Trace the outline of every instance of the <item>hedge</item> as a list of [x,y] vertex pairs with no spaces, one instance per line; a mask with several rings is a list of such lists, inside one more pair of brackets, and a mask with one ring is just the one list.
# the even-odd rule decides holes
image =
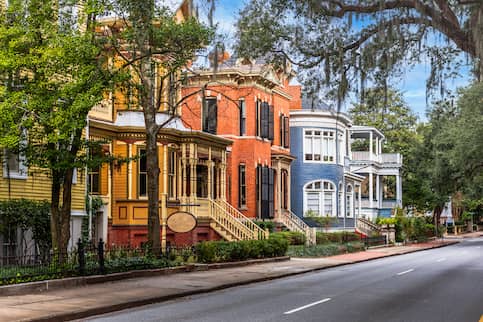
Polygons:
[[342,244],[333,243],[309,246],[290,246],[287,253],[288,256],[299,257],[321,257],[332,256],[340,254],[362,251],[365,249],[364,244],[360,242],[350,242],[352,243]]
[[274,238],[282,238],[287,240],[290,246],[291,245],[304,245],[306,241],[306,237],[304,233],[292,231],[284,231],[282,232],[272,233],[270,236]]
[[203,242],[196,245],[195,249],[198,261],[204,263],[226,262],[241,261],[249,259],[267,258],[283,256],[286,254],[288,247],[288,243],[286,239],[279,237],[272,237],[267,240],[249,240],[233,242],[219,241],[213,241]]
[[359,241],[361,239],[359,235],[357,233],[351,232],[333,232],[329,233],[321,232],[317,232],[316,235],[316,242],[319,246],[319,244],[338,243],[343,243],[355,241]]

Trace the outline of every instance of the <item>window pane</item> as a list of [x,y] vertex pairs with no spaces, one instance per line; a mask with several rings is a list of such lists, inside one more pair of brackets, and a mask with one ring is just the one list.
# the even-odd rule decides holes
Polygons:
[[147,194],[147,176],[144,172],[143,174],[139,174],[139,196],[146,196]]
[[318,214],[319,214],[320,205],[319,204],[319,193],[307,193],[307,210],[309,210],[313,211]]
[[324,215],[329,215],[330,217],[333,213],[332,214],[333,204],[333,193],[331,192],[324,192]]

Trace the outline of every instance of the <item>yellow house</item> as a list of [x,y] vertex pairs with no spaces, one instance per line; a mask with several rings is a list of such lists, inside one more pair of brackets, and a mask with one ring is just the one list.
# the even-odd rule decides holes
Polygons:
[[[226,202],[227,183],[226,179],[227,151],[231,141],[225,138],[187,128],[178,116],[170,120],[170,116],[162,107],[156,117],[156,123],[165,125],[158,134],[159,165],[160,171],[159,189],[162,244],[181,245],[189,245],[206,240],[223,239],[232,240],[265,238],[267,233]],[[147,190],[147,178],[145,150],[145,125],[143,111],[131,98],[129,92],[119,90],[109,94],[108,98],[92,110],[88,118],[88,134],[91,139],[107,140],[103,152],[121,159],[126,158],[132,162],[116,162],[90,171],[88,178],[90,189],[89,194],[101,197],[104,202],[104,208],[98,214],[98,236],[108,241],[108,245],[120,245],[139,246],[147,240],[147,219],[148,213]],[[185,20],[191,13],[191,1],[167,1],[176,8],[177,21]],[[103,24],[111,26],[124,23],[113,18],[106,18]],[[181,93],[178,89],[175,94],[179,101]],[[192,227],[186,228],[188,222],[194,223]],[[161,77],[157,76],[156,83],[160,83]],[[163,73],[159,68],[157,75]]]

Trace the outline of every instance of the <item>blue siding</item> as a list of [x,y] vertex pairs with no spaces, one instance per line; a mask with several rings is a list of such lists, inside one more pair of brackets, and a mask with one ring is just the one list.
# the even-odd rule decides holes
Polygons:
[[290,129],[291,141],[291,153],[298,158],[292,162],[291,169],[291,207],[293,212],[299,217],[303,217],[303,187],[308,183],[315,180],[327,180],[332,182],[338,190],[339,182],[343,181],[343,177],[344,171],[343,166],[336,164],[308,163],[303,163],[303,128],[293,127]]

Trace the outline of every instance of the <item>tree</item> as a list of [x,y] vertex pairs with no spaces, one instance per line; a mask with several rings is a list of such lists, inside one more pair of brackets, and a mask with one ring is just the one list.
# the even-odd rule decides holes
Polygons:
[[404,157],[408,157],[409,151],[415,139],[416,132],[417,118],[411,110],[405,103],[401,93],[393,89],[386,89],[378,87],[379,88],[369,88],[366,92],[362,103],[355,104],[348,111],[353,121],[353,125],[363,125],[372,126],[378,129],[385,135],[386,139],[383,148],[384,152],[388,152],[401,153]]
[[51,179],[51,221],[52,243],[54,251],[59,252],[61,262],[65,257],[70,236],[70,220],[72,193],[72,179],[75,168],[83,168],[87,161],[84,150],[88,144],[82,135],[86,124],[86,117],[91,108],[101,100],[109,79],[103,68],[104,63],[100,48],[92,31],[92,15],[84,15],[80,10],[78,17],[74,13],[75,3],[38,0],[21,1],[9,1],[7,8],[0,9],[0,128],[1,134],[0,145],[24,154],[30,168],[48,172]]
[[[199,50],[210,41],[212,34],[211,30],[192,18],[182,21],[177,21],[170,9],[157,1],[151,0],[144,1],[126,0],[120,0],[111,4],[107,9],[115,14],[118,23],[104,25],[110,30],[109,46],[114,50],[117,59],[121,61],[120,72],[124,71],[126,78],[121,86],[134,90],[135,98],[133,103],[142,108],[144,116],[146,136],[146,151],[148,186],[147,192],[148,198],[148,245],[155,254],[160,251],[159,184],[159,163],[157,137],[160,130],[178,116],[178,109],[186,98],[178,99],[177,94],[181,84],[179,73],[183,67],[187,66]],[[160,124],[155,119],[159,113],[163,113],[166,117]]]
[[238,50],[240,55],[250,57],[266,56],[277,62],[288,60],[301,68],[308,92],[316,92],[325,86],[332,90],[328,93],[340,101],[351,90],[364,92],[365,82],[385,86],[390,76],[397,76],[412,65],[424,61],[431,61],[431,71],[427,84],[429,90],[439,86],[444,91],[444,80],[455,72],[461,57],[460,53],[464,53],[474,64],[474,74],[480,81],[483,76],[483,39],[480,34],[483,27],[483,3],[478,0],[462,0],[458,1],[442,0],[341,0],[310,1],[288,0],[252,0],[241,12],[237,26]]

